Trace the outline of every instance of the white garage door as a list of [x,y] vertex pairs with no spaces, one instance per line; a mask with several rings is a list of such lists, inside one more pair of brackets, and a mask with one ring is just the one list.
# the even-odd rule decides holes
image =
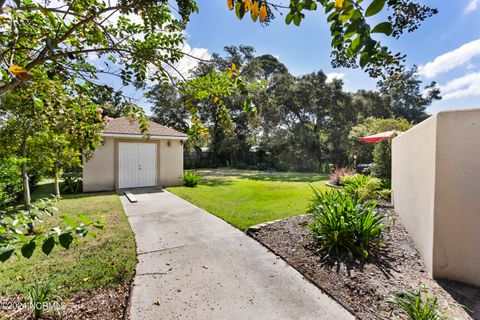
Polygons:
[[156,186],[157,168],[157,144],[153,143],[119,143],[119,188],[126,188]]

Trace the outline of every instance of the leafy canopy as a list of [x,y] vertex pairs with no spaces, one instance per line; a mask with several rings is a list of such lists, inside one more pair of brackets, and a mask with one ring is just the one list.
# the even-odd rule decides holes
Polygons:
[[[235,11],[237,18],[242,19],[249,11],[251,20],[266,24],[275,17],[274,11],[280,14],[286,13],[284,23],[299,26],[305,17],[305,12],[323,9],[330,27],[332,52],[332,66],[337,67],[347,67],[351,68],[359,66],[364,69],[373,77],[397,72],[402,69],[402,64],[405,58],[402,54],[391,52],[387,47],[382,45],[379,39],[379,35],[398,38],[405,32],[411,32],[417,29],[423,20],[437,13],[438,10],[411,0],[373,0],[369,1],[357,0],[290,0],[288,5],[265,0],[227,0],[228,9]],[[372,24],[380,15],[384,15],[388,9],[389,14],[379,22]]]
[[[35,70],[40,67],[48,73],[49,77],[60,74],[64,79],[75,78],[93,83],[99,73],[109,73],[120,77],[124,84],[143,85],[146,80],[159,81],[171,77],[171,71],[166,70],[185,56],[180,47],[183,42],[182,30],[191,13],[198,9],[192,0],[177,0],[179,19],[175,18],[167,0],[123,0],[113,1],[91,0],[86,1],[70,0],[40,2],[31,0],[15,0],[0,2],[0,17],[3,29],[0,35],[0,69],[1,73],[0,94],[24,81],[35,79]],[[94,64],[95,60],[102,57],[108,59],[103,69]]]

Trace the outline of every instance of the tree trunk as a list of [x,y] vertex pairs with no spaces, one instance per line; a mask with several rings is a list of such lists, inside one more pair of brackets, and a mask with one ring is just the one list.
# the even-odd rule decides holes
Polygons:
[[55,190],[55,194],[56,196],[60,196],[59,179],[59,174],[58,161],[55,161],[54,174],[54,180],[55,180],[54,184]]
[[22,174],[23,186],[23,199],[25,210],[30,211],[30,204],[31,200],[30,193],[29,181],[27,169],[26,156],[26,139],[24,139],[22,143],[21,149],[22,153],[23,160],[21,174]]
[[[27,212],[31,210],[30,202],[31,203],[30,191],[28,173],[27,169],[26,156],[26,138],[24,138],[22,142],[21,148],[22,156],[23,160],[21,174],[22,174],[23,186],[23,196],[24,208]],[[31,235],[34,231],[34,226],[32,222],[28,223],[28,231]]]

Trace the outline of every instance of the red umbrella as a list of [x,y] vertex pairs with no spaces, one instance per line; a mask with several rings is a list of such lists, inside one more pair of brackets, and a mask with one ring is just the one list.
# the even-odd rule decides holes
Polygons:
[[401,131],[393,130],[391,131],[390,131],[379,133],[377,134],[364,137],[358,139],[358,141],[362,142],[373,143],[378,143],[382,141],[391,139],[394,135],[397,135],[401,133]]

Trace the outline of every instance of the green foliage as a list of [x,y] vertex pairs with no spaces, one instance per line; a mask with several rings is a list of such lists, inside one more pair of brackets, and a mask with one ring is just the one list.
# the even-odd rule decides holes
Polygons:
[[182,177],[183,185],[187,187],[196,187],[201,178],[195,171],[190,170],[186,170],[183,175]]
[[[60,213],[50,217],[43,217],[43,223],[38,226],[38,233],[51,229],[66,222],[60,218],[61,215],[70,217],[80,223],[79,211],[93,221],[104,221],[106,226],[105,232],[96,232],[96,237],[76,237],[68,251],[58,246],[52,250],[48,257],[42,252],[40,243],[30,259],[14,256],[4,263],[0,263],[0,295],[5,297],[15,295],[19,292],[23,292],[26,286],[35,282],[46,283],[51,282],[57,293],[63,297],[79,292],[93,291],[99,288],[115,288],[119,285],[129,284],[136,266],[136,256],[134,236],[118,196],[115,192],[106,193],[71,195],[65,195],[57,204]],[[41,194],[51,194],[53,190],[53,184],[41,184],[33,193],[34,199]],[[62,310],[63,304],[59,301],[59,306]]]
[[391,141],[386,140],[376,144],[373,151],[373,159],[372,174],[377,177],[383,179],[391,179],[391,160],[392,162],[391,154],[392,150],[391,149]]
[[340,186],[341,184],[342,179],[345,179],[346,177],[354,175],[355,173],[354,171],[347,168],[336,168],[330,175],[330,180],[329,182],[334,185]]
[[48,310],[46,304],[52,302],[52,296],[51,298],[52,291],[52,287],[51,282],[45,283],[47,284],[42,284],[37,281],[33,285],[27,286],[24,294],[27,300],[29,307],[32,308],[32,314],[35,319],[39,319],[44,311]]
[[435,82],[432,82],[423,88],[421,86],[422,82],[419,77],[416,66],[412,69],[404,70],[379,81],[377,85],[381,94],[388,99],[393,115],[403,118],[412,123],[416,124],[426,119],[428,115],[425,111],[427,107],[433,103],[434,100],[441,100],[440,91]]
[[[177,0],[180,17],[175,17],[167,1],[127,1],[107,3],[97,0],[72,4],[68,1],[38,3],[30,0],[19,0],[2,7],[0,11],[4,20],[5,29],[0,36],[0,45],[8,55],[2,62],[2,74],[0,90],[3,93],[25,81],[31,80],[36,81],[38,76],[35,71],[46,68],[50,78],[60,74],[63,78],[77,77],[89,82],[96,78],[97,72],[106,72],[118,75],[124,84],[134,84],[140,87],[147,80],[158,82],[173,77],[166,70],[165,65],[172,65],[179,61],[184,55],[181,49],[185,38],[182,33],[191,13],[199,11],[193,0]],[[88,61],[89,54],[108,59],[107,68],[97,68]],[[13,65],[6,65],[8,60]]]
[[411,128],[413,125],[403,118],[377,118],[369,117],[352,127],[348,135],[350,141],[351,147],[350,153],[357,156],[357,163],[371,163],[372,159],[372,154],[375,144],[362,142],[358,141],[359,138],[388,131],[399,131],[404,132]]
[[364,202],[361,198],[356,195],[352,196],[342,191],[324,192],[312,187],[314,195],[309,205],[308,212],[312,214],[312,220],[307,227],[314,238],[319,241],[320,246],[320,250],[336,254],[347,253],[351,260],[355,255],[366,259],[381,245],[382,231],[385,227],[383,223],[384,217],[382,214],[375,211],[377,203],[373,201]]
[[23,189],[23,185],[20,171],[19,167],[18,162],[14,157],[7,158],[1,159],[0,164],[0,209],[4,208],[12,204],[17,200]]
[[327,163],[323,162],[325,163],[320,163],[319,168],[319,173],[326,174],[331,174],[334,169],[334,165],[331,163]]
[[383,184],[381,180],[377,178],[365,175],[360,174],[356,174],[351,176],[346,176],[342,178],[340,182],[344,187],[345,192],[352,196],[357,196],[363,200],[383,198],[388,196],[389,194],[388,190],[383,190]]
[[[361,1],[344,0],[326,1],[298,0],[291,0],[289,6],[282,5],[260,0],[228,0],[227,3],[230,10],[235,10],[237,16],[240,20],[250,11],[252,20],[256,22],[260,15],[260,23],[267,23],[274,18],[274,11],[282,14],[281,10],[288,12],[285,17],[285,23],[299,26],[305,17],[305,11],[313,11],[320,10],[325,12],[326,20],[330,25],[332,53],[333,58],[332,65],[338,67],[354,67],[358,66],[368,71],[371,76],[376,77],[385,72],[392,74],[402,69],[404,58],[400,53],[394,54],[377,39],[376,34],[380,34],[397,38],[405,31],[411,32],[417,29],[423,20],[437,13],[437,10],[413,1],[391,0],[374,0],[367,5]],[[388,12],[388,15],[378,22],[375,18],[383,12]],[[373,25],[374,19],[377,24]]]
[[39,245],[42,251],[46,255],[50,254],[55,245],[59,245],[67,249],[76,237],[84,237],[88,235],[96,236],[93,232],[89,231],[89,227],[93,227],[104,230],[104,224],[99,221],[92,221],[86,216],[79,214],[78,217],[80,223],[71,218],[64,216],[59,216],[69,226],[65,227],[55,226],[50,231],[36,234],[30,234],[37,223],[43,223],[42,219],[53,215],[58,209],[53,205],[58,199],[52,198],[50,199],[41,199],[36,202],[31,204],[30,210],[19,210],[15,208],[8,208],[0,211],[0,261],[4,262],[9,259],[16,250],[20,249],[20,255],[26,258],[30,258]]
[[365,175],[361,174],[356,174],[352,175],[346,175],[340,178],[340,185],[344,186],[346,191],[349,193],[353,194],[354,193],[362,186],[368,181],[369,177]]
[[437,298],[434,296],[428,296],[427,289],[423,284],[415,291],[402,291],[396,292],[383,303],[384,305],[392,309],[390,316],[394,315],[399,316],[408,320],[443,320],[448,318],[443,316],[439,309]]
[[79,175],[75,174],[64,174],[63,177],[63,181],[60,185],[60,190],[62,194],[76,194],[82,192],[82,179]]

